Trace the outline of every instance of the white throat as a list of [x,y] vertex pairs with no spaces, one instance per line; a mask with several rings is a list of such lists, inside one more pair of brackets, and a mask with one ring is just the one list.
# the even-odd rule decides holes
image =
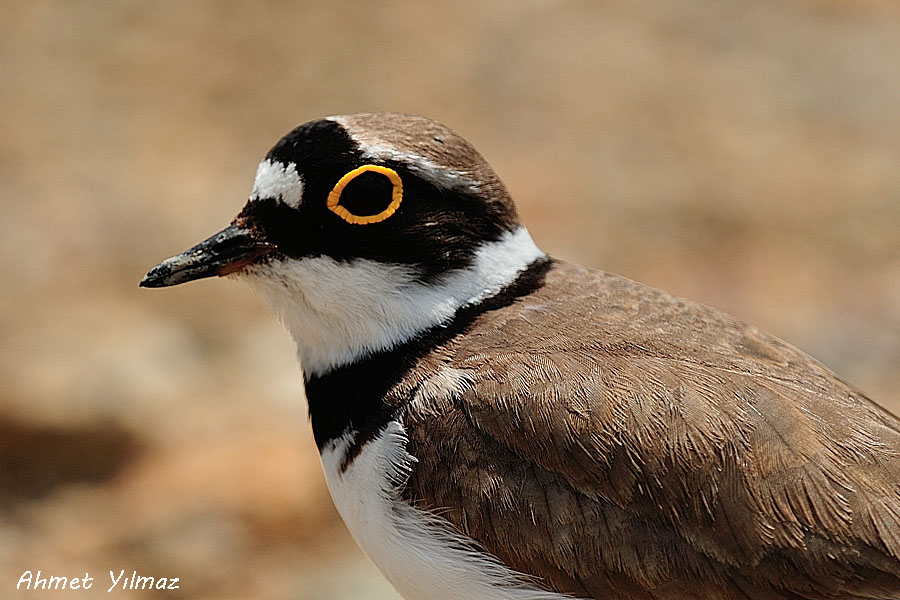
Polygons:
[[303,370],[308,375],[322,374],[371,353],[391,348],[407,341],[423,331],[446,322],[461,308],[495,295],[514,280],[532,262],[545,255],[534,243],[524,226],[494,242],[485,243],[476,253],[473,263],[467,268],[452,272],[435,283],[427,285],[417,281],[411,266],[364,260],[342,262],[326,257],[278,260],[252,267],[240,273],[266,304],[283,322],[294,338]]

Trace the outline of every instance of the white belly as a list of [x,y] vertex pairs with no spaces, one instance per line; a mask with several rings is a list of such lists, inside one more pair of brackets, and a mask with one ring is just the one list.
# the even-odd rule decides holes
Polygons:
[[360,547],[407,600],[562,600],[570,596],[543,591],[528,582],[526,577],[510,569],[491,556],[476,551],[471,541],[451,529],[445,521],[408,504],[399,497],[398,489],[407,479],[415,459],[406,451],[407,439],[401,423],[392,420],[380,436],[366,444],[344,473],[341,468],[346,451],[353,439],[352,434],[346,434],[322,448],[321,457],[329,489],[337,510]]

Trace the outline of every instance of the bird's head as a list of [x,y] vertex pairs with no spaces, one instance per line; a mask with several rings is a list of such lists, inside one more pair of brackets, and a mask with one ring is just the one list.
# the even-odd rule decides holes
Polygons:
[[301,125],[282,138],[259,165],[248,202],[229,226],[181,254],[161,262],[142,279],[142,287],[163,287],[212,276],[232,276],[247,281],[292,332],[306,375],[320,374],[376,351],[390,348],[450,319],[458,309],[497,293],[531,263],[543,256],[519,222],[510,194],[487,162],[472,146],[445,126],[423,117],[392,113],[370,113],[326,118]]

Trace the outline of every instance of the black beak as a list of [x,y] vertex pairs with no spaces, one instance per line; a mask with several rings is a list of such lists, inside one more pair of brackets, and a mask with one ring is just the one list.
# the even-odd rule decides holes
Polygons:
[[140,286],[153,288],[170,286],[208,277],[225,275],[238,271],[258,258],[273,251],[274,245],[254,238],[250,230],[233,224],[182,253],[165,260],[148,272],[140,282]]

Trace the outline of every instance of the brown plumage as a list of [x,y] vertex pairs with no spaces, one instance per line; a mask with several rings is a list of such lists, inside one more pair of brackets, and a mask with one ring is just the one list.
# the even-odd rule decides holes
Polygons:
[[[408,498],[441,515],[515,569],[540,575],[561,591],[592,598],[647,599],[651,600],[900,598],[900,421],[806,355],[753,327],[720,312],[610,274],[554,262],[541,289],[511,305],[482,315],[464,337],[457,337],[422,360],[392,392],[402,397],[418,391],[405,420],[417,466],[407,489]],[[449,367],[465,378],[464,393],[447,395],[427,379]]]
[[[517,267],[473,267],[482,248],[522,233],[511,198],[491,167],[471,146],[447,128],[420,116],[381,113],[340,116],[307,123],[284,136],[261,165],[250,200],[233,225],[150,271],[141,285],[159,287],[226,273],[246,278],[290,329],[298,345],[315,436],[321,451],[335,453],[336,441],[353,440],[328,479],[334,484],[390,423],[408,436],[408,446],[395,451],[387,472],[411,474],[383,491],[366,478],[359,496],[341,497],[359,536],[372,530],[356,509],[393,502],[377,532],[403,541],[432,535],[414,518],[398,536],[392,512],[410,502],[441,517],[511,568],[534,578],[537,586],[586,598],[625,600],[883,600],[900,598],[900,421],[802,352],[726,314],[613,275],[553,261],[520,246]],[[340,177],[363,164],[391,167],[409,196],[387,220],[361,229],[326,210],[326,198]],[[449,300],[433,292],[456,276],[459,286],[484,285],[474,291],[444,290],[459,304],[442,314]],[[380,567],[398,573],[392,557],[379,553]],[[380,210],[375,193],[355,200]],[[377,535],[366,544],[380,552]],[[410,595],[432,597],[431,589]]]

